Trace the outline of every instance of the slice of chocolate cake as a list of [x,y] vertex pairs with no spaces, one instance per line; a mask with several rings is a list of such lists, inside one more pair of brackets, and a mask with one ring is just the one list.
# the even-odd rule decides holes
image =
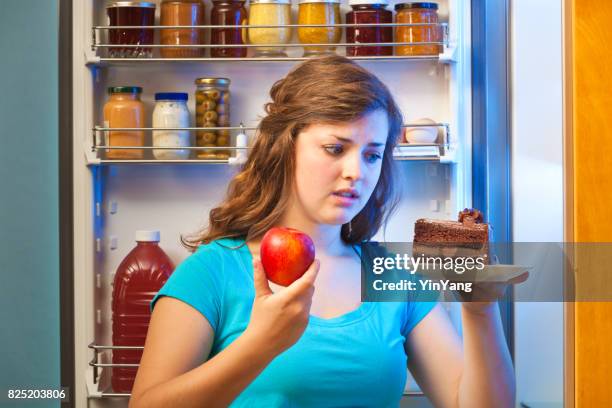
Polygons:
[[415,233],[413,243],[413,254],[421,254],[435,256],[467,256],[471,257],[484,256],[488,264],[489,254],[489,225],[483,222],[483,215],[479,210],[466,208],[459,213],[458,221],[426,219],[418,219],[415,224]]

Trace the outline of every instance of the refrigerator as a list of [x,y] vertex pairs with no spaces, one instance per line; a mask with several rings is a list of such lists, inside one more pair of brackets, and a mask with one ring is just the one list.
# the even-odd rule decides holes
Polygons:
[[[107,46],[108,19],[106,13],[107,0],[68,0],[60,2],[60,21],[66,26],[60,36],[61,75],[66,79],[61,90],[62,142],[71,155],[62,165],[64,174],[71,174],[71,197],[64,203],[63,254],[71,257],[62,266],[62,384],[72,384],[71,405],[79,407],[127,407],[129,395],[114,392],[110,384],[112,335],[112,282],[119,263],[135,245],[134,234],[137,229],[160,230],[160,245],[177,266],[190,254],[181,244],[179,237],[199,230],[207,221],[209,212],[223,197],[229,181],[241,168],[227,160],[210,161],[191,158],[173,161],[157,160],[151,155],[151,129],[146,130],[145,158],[141,160],[114,160],[105,158],[103,109],[109,86],[141,86],[147,127],[151,127],[155,92],[188,92],[191,127],[195,126],[194,79],[202,77],[230,78],[232,145],[238,132],[245,132],[250,146],[272,84],[302,60],[302,47],[287,45],[287,58],[260,59],[248,57],[235,59],[193,58],[187,60],[160,58],[156,47],[151,58],[110,58]],[[501,155],[494,163],[487,159],[488,152],[496,147],[503,150],[506,134],[500,130],[492,140],[485,126],[495,120],[503,120],[505,95],[496,95],[501,102],[492,110],[485,94],[493,85],[490,73],[505,71],[505,60],[497,60],[495,67],[486,52],[491,45],[483,41],[487,27],[505,21],[503,15],[487,19],[486,1],[473,3],[469,0],[438,0],[441,31],[445,32],[443,53],[428,57],[353,57],[355,61],[378,76],[390,89],[403,113],[406,128],[419,127],[415,123],[422,118],[432,118],[438,131],[437,142],[427,145],[402,144],[394,153],[402,201],[385,228],[374,237],[375,241],[407,242],[412,240],[414,221],[419,218],[455,219],[459,210],[473,206],[490,213],[488,221],[495,221],[497,238],[508,239],[507,186],[496,182],[509,167]],[[406,403],[423,394],[409,374],[405,392]],[[460,331],[460,305],[448,302],[445,306],[456,328]],[[341,0],[341,16],[350,10],[347,0]],[[507,335],[511,338],[510,319],[505,315]],[[296,21],[297,5],[292,3],[292,21]],[[345,47],[338,46],[336,52],[344,56]],[[291,44],[298,44],[295,28]],[[156,24],[159,20],[159,4],[157,0]],[[388,9],[400,2],[391,0]],[[207,15],[212,3],[206,0]]]

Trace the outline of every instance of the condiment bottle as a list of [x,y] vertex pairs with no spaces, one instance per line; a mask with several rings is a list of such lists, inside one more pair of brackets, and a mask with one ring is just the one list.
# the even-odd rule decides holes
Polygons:
[[[195,82],[197,87],[195,95],[196,97],[196,121],[197,127],[215,128],[216,127],[230,127],[230,93],[229,91],[230,79],[224,78],[198,78]],[[196,145],[204,147],[214,147],[229,146],[230,133],[228,129],[221,129],[217,130],[209,129],[196,131]],[[197,156],[200,159],[229,159],[229,151],[218,149],[203,149],[198,151]]]
[[[109,21],[109,26],[155,26],[155,3],[151,2],[125,1],[117,1],[109,4],[106,8]],[[154,38],[154,30],[151,28],[140,28],[126,29],[109,29],[109,44],[137,45],[148,45],[153,44]],[[149,47],[111,47],[109,50],[109,55],[114,58],[137,57],[152,57],[152,49]]]
[[[110,96],[103,109],[104,123],[105,127],[110,128],[144,128],[145,118],[144,106],[140,99],[142,88],[133,86],[108,87],[108,92]],[[125,146],[133,147],[144,146],[145,140],[144,131],[140,130],[133,131],[123,130],[107,131],[105,137],[105,144],[110,147]],[[142,159],[144,154],[143,149],[106,149],[106,158],[111,159]]]
[[[240,27],[247,24],[247,12],[244,5],[246,1],[228,0],[213,1],[213,7],[211,11],[210,22],[211,25],[225,25],[236,26],[236,28],[215,28],[211,29],[211,45],[237,45],[246,44],[246,30]],[[240,58],[247,56],[247,47],[211,47],[211,57],[216,58],[223,57]]]
[[[161,4],[160,21],[161,26],[190,26],[204,25],[205,19],[205,4],[200,0],[163,0]],[[204,33],[203,29],[161,29],[160,33],[161,45],[195,45],[204,43]],[[163,58],[196,58],[202,56],[203,48],[180,48],[162,47],[159,52]]]
[[[154,128],[185,128],[189,127],[189,111],[187,105],[188,93],[156,93],[155,98],[156,102],[152,120]],[[188,130],[155,130],[152,135],[153,147],[188,147],[190,144],[190,134]],[[189,150],[185,149],[153,149],[153,155],[156,159],[175,160],[183,160],[189,158]]]
[[[392,12],[386,9],[388,2],[387,0],[350,0],[349,4],[353,10],[346,14],[346,24],[367,24],[392,23]],[[346,37],[347,43],[370,43],[393,42],[393,32],[392,27],[383,27],[370,26],[368,27],[347,27],[346,32]],[[394,49],[390,46],[349,46],[347,49],[347,56],[375,56],[392,55]]]
[[[324,24],[329,25],[341,23],[340,8],[340,0],[300,0],[298,8],[298,24]],[[334,44],[340,42],[343,30],[339,27],[298,27],[298,37],[301,44]],[[304,46],[304,56],[308,56],[335,53],[335,46]]]
[[[286,25],[291,23],[291,5],[290,0],[251,0],[249,12],[249,25]],[[278,27],[276,28],[250,28],[248,31],[249,43],[254,44],[285,44],[289,42],[291,38],[291,27]],[[261,57],[276,56],[286,56],[284,48],[278,47],[257,47],[255,50],[255,56]]]
[[[442,38],[440,27],[438,25],[438,3],[420,2],[418,3],[401,3],[395,5],[396,15],[396,23],[408,23],[413,24],[424,23],[428,23],[433,25],[419,26],[397,26],[395,38],[396,42],[408,42],[423,43],[440,42]],[[438,44],[424,44],[420,45],[408,45],[396,46],[395,51],[396,55],[403,56],[437,55],[442,52],[442,45]]]

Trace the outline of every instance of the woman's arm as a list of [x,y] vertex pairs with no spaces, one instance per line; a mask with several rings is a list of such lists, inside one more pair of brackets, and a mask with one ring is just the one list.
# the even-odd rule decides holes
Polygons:
[[483,307],[473,307],[474,305],[468,303],[462,305],[463,346],[465,363],[459,391],[459,402],[461,407],[515,407],[515,381],[512,363],[505,339],[498,306],[494,301]]
[[129,404],[129,408],[182,407],[226,407],[249,385],[274,357],[245,332],[229,346],[209,361],[204,362],[210,353],[214,332],[208,321],[197,311],[187,304],[170,297],[163,297],[157,303],[151,319],[144,352]]
[[226,407],[255,379],[274,358],[299,340],[307,326],[314,288],[314,283],[319,270],[319,260],[314,261],[304,275],[278,293],[272,292],[260,261],[253,260],[255,296],[248,326],[244,332],[224,350],[211,359],[203,363],[209,356],[214,336],[213,329],[205,318],[195,309],[181,301],[166,296],[158,300],[153,312],[141,361],[130,402],[129,408],[183,407]]
[[405,345],[409,361],[409,368],[420,386],[436,407],[514,407],[515,389],[512,365],[504,337],[497,305],[492,303],[486,307],[473,308],[469,305],[462,305],[463,345],[446,313],[439,304],[411,331]]
[[408,358],[408,367],[420,387],[435,407],[449,408],[458,406],[458,394],[464,362],[461,341],[446,312],[438,303],[412,330],[407,337],[405,348]]

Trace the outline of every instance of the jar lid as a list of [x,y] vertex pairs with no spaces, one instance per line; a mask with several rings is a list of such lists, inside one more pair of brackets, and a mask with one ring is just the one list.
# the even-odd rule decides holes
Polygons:
[[349,3],[348,1],[349,6],[358,5],[381,5],[388,6],[388,0],[349,0]]
[[150,8],[154,8],[156,7],[155,3],[150,2],[128,1],[118,1],[110,4],[105,8],[127,7],[133,7]]
[[298,4],[313,3],[326,3],[333,4],[340,3],[340,0],[299,0]]
[[291,4],[291,0],[251,0],[250,3],[251,5],[256,4]]
[[243,4],[247,1],[245,0],[212,0],[212,3],[215,4],[219,3],[222,4],[235,4],[233,3],[239,4]]
[[204,85],[202,84],[211,85],[229,85],[231,81],[227,78],[199,78],[195,80],[195,84],[198,85]]
[[125,93],[134,93],[138,94],[142,93],[142,87],[130,86],[119,86],[115,87],[109,87],[108,90],[109,95],[110,94]]
[[159,242],[160,240],[160,231],[156,230],[137,230],[135,233],[135,240],[138,242]]
[[155,100],[158,101],[164,100],[179,101],[187,101],[188,99],[188,94],[186,93],[170,92],[166,92],[164,93],[155,93]]
[[438,9],[438,5],[437,3],[427,2],[417,2],[415,3],[400,3],[395,5],[395,10],[406,9],[431,9],[436,10]]

